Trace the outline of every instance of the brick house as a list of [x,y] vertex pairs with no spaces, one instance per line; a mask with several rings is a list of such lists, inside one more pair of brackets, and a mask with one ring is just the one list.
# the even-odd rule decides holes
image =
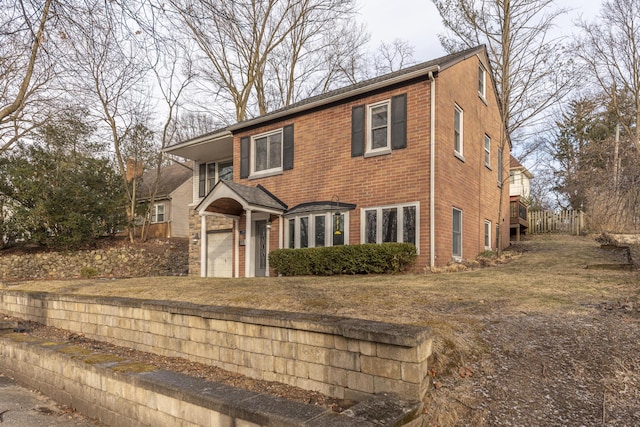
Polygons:
[[[191,227],[190,273],[203,276],[249,277],[270,275],[267,252],[279,248],[293,248],[397,241],[414,243],[419,252],[415,272],[473,257],[484,250],[509,245],[509,202],[508,175],[510,142],[505,135],[485,47],[480,46],[308,99],[285,108],[169,147],[167,151],[194,161],[193,197]],[[497,241],[497,227],[501,227],[501,240]],[[501,218],[497,217],[502,199]]]

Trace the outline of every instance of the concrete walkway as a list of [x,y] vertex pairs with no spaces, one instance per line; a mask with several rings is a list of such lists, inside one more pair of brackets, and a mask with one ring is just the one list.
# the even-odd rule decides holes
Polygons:
[[66,411],[54,401],[36,392],[28,390],[9,378],[0,373],[0,426],[5,427],[31,427],[35,426],[44,427],[94,427],[101,425],[89,419],[78,413]]

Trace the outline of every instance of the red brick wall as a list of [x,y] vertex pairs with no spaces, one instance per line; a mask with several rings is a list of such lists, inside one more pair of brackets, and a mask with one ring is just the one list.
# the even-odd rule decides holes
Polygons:
[[[356,209],[351,211],[349,225],[351,244],[361,243],[360,226],[361,208],[419,201],[419,236],[420,254],[416,267],[418,272],[429,266],[429,176],[430,122],[430,82],[425,79],[404,86],[394,88],[309,113],[238,133],[234,137],[235,180],[246,185],[255,186],[261,184],[291,208],[300,203],[315,201],[329,201],[338,197],[340,202],[357,204]],[[441,265],[451,262],[451,210],[454,205],[463,210],[463,254],[467,259],[484,250],[484,219],[490,219],[495,227],[499,194],[497,183],[497,164],[496,159],[500,125],[496,103],[487,78],[488,106],[481,101],[477,92],[477,77],[478,57],[472,57],[453,67],[442,71],[436,79],[436,146],[436,264]],[[388,154],[374,157],[351,157],[351,111],[353,106],[383,101],[402,93],[407,93],[407,147]],[[290,123],[294,123],[294,168],[278,175],[255,179],[240,179],[240,138],[280,128]],[[464,110],[464,163],[453,156],[453,104],[455,100]],[[492,137],[492,172],[484,167],[484,132]],[[277,221],[273,221],[271,232],[271,250],[279,243]],[[508,148],[503,155],[508,166]],[[504,203],[508,208],[508,196]],[[508,237],[508,222],[505,229]],[[241,275],[245,268],[241,265]]]

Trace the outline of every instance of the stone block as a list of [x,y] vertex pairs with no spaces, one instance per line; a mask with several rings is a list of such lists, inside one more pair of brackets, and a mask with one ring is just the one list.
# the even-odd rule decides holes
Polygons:
[[311,346],[311,345],[298,344],[297,349],[296,355],[298,360],[325,365],[330,363],[330,350],[324,347]]
[[370,394],[374,393],[374,376],[358,372],[347,371],[347,382],[346,386],[347,388]]
[[336,350],[330,350],[330,366],[341,368],[352,371],[360,371],[360,361],[359,354],[344,351]]
[[360,356],[361,372],[372,375],[395,379],[402,379],[402,374],[401,363],[394,360],[367,356]]

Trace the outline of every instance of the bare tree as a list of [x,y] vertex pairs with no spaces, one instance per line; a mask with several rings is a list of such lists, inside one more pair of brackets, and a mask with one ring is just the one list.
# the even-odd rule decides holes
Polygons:
[[67,57],[69,69],[74,70],[72,78],[67,84],[73,87],[74,94],[92,107],[94,112],[104,125],[112,145],[124,189],[129,202],[126,208],[130,241],[134,240],[133,227],[135,219],[135,193],[127,178],[126,154],[124,150],[124,145],[130,133],[139,122],[139,118],[146,115],[148,97],[143,94],[141,86],[147,74],[149,66],[144,61],[144,52],[136,38],[136,31],[128,27],[128,18],[115,2],[105,2],[98,0],[85,0],[82,8],[78,7],[67,23],[69,31],[64,41],[69,53]]
[[[505,153],[513,136],[544,118],[543,112],[562,99],[571,91],[574,77],[561,40],[551,38],[550,33],[555,20],[564,10],[554,8],[554,0],[433,0],[441,15],[449,34],[441,36],[441,44],[450,52],[486,43],[489,59],[496,85],[503,122],[499,143],[500,152]],[[501,185],[498,218],[502,219],[505,186]],[[509,161],[503,163],[504,184],[508,178]],[[501,228],[497,229],[497,239],[501,242]]]
[[[640,0],[608,0],[603,2],[600,14],[594,23],[580,23],[583,34],[574,50],[588,67],[589,73],[600,90],[604,92],[611,102],[618,120],[618,124],[622,126],[626,134],[632,136],[632,142],[636,149],[636,153],[640,153],[640,76]],[[631,103],[633,120],[628,120],[629,110],[626,106]],[[640,154],[638,159],[640,163]]]
[[562,39],[553,38],[550,33],[555,21],[566,10],[554,8],[554,0],[433,0],[441,15],[448,33],[440,36],[442,45],[450,52],[479,45],[486,44],[501,104],[507,134],[513,136],[525,127],[544,119],[542,113],[562,99],[572,90],[575,79],[571,61]]
[[415,63],[413,57],[415,49],[408,41],[396,38],[391,42],[382,41],[374,55],[374,63],[376,75],[380,75],[393,72],[406,67]]
[[316,74],[308,72],[323,63],[317,57],[325,48],[328,35],[353,13],[354,0],[261,0],[249,2],[202,0],[170,0],[170,4],[181,20],[178,28],[186,28],[202,52],[205,66],[199,68],[200,76],[213,85],[214,91],[232,103],[235,108],[235,120],[241,121],[254,114],[263,114],[274,108],[287,105],[295,100],[297,91],[303,80],[313,78]]
[[40,90],[44,88],[50,78],[49,65],[45,63],[43,43],[45,45],[47,25],[51,18],[52,0],[46,0],[43,5],[35,1],[20,0],[13,2],[0,2],[0,153],[6,150],[34,127],[33,123],[29,124],[25,117],[25,109],[31,100],[37,98]]

